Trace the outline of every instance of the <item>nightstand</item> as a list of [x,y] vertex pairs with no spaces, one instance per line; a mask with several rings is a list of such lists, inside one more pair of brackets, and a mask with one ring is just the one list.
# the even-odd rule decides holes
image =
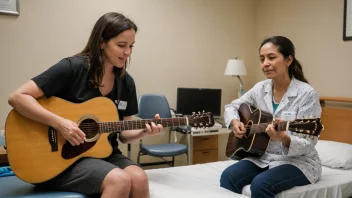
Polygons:
[[218,135],[206,135],[202,136],[193,136],[193,140],[192,159],[192,163],[195,164],[211,162],[217,161],[218,159]]
[[218,142],[219,140],[218,135],[223,134],[228,134],[229,130],[226,128],[221,128],[216,132],[210,132],[194,133],[190,133],[191,139],[191,144],[189,153],[190,155],[190,164],[196,164],[212,162],[218,161],[219,158],[218,153],[218,148],[219,143]]
[[7,153],[3,146],[0,146],[0,165],[6,165],[8,164]]

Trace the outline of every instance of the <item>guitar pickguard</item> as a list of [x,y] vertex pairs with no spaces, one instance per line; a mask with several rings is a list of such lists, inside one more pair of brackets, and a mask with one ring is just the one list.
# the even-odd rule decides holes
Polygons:
[[83,153],[93,147],[96,143],[96,141],[90,142],[84,142],[84,143],[77,146],[73,146],[67,141],[66,141],[62,148],[62,153],[61,153],[63,158],[66,159],[70,159],[75,157]]

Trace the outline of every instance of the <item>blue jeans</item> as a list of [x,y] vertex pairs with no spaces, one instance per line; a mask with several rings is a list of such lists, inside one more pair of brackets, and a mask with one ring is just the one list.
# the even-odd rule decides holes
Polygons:
[[261,168],[252,162],[247,160],[242,160],[226,168],[223,172],[221,176],[220,182],[220,186],[236,193],[241,194],[243,187],[251,183],[251,198],[274,198],[276,194],[289,189],[296,186],[301,186],[305,185],[310,184],[309,180],[305,176],[300,169],[292,165],[281,165],[271,169],[265,168]]

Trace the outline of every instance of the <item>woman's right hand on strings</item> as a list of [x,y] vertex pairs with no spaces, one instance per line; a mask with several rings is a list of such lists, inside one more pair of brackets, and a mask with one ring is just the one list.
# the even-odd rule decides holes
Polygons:
[[69,141],[72,146],[77,146],[84,143],[85,137],[86,136],[84,132],[80,130],[80,129],[76,123],[72,121],[67,119],[62,119],[56,128],[67,141]]
[[241,139],[246,132],[246,131],[245,127],[243,123],[236,119],[233,119],[231,122],[232,128],[231,126],[232,131],[235,135],[237,137]]

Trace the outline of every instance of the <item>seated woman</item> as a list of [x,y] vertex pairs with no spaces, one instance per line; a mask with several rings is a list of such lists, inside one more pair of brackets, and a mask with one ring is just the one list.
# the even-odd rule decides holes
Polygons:
[[[74,103],[81,103],[97,97],[106,97],[116,103],[116,109],[110,109],[113,111],[117,110],[120,119],[131,120],[133,115],[138,113],[136,90],[133,78],[126,70],[135,40],[137,27],[133,21],[119,13],[109,12],[100,17],[95,24],[85,47],[81,52],[74,56],[64,58],[47,70],[31,79],[12,93],[9,98],[9,104],[21,114],[26,117],[54,128],[74,147],[84,143],[86,134],[78,127],[77,123],[55,114],[42,107],[36,99],[44,96],[48,97],[55,96]],[[118,147],[117,137],[123,143],[128,143],[161,132],[163,128],[160,124],[151,123],[146,125],[144,129],[136,130],[124,130],[119,133],[110,133],[109,138],[109,143],[114,148],[112,154],[108,157],[103,159],[93,158],[82,158],[60,174],[52,179],[41,183],[36,183],[37,186],[57,190],[78,192],[90,196],[133,198],[149,198],[149,185],[147,176],[143,169],[122,154]],[[158,114],[154,118],[160,118]]]
[[[272,114],[274,118],[279,118],[286,114],[293,114],[295,118],[307,118],[309,117],[320,118],[321,114],[321,108],[318,94],[308,83],[303,73],[301,64],[295,57],[295,51],[294,46],[289,39],[281,36],[274,36],[264,40],[259,48],[260,56],[261,68],[264,74],[268,79],[258,83],[244,95],[225,106],[225,113],[224,113],[226,125],[231,128],[236,137],[242,138],[245,133],[245,126],[240,120],[238,112],[240,104],[245,103]],[[289,131],[276,131],[272,123],[265,130],[271,139],[266,151],[261,157],[248,157],[241,160],[225,169],[221,176],[220,182],[220,186],[236,193],[241,193],[242,189],[245,185],[251,184],[251,198],[260,198],[275,197],[276,194],[293,187],[305,185],[317,182],[321,175],[322,170],[321,163],[315,147],[318,138],[302,138],[295,136]]]

